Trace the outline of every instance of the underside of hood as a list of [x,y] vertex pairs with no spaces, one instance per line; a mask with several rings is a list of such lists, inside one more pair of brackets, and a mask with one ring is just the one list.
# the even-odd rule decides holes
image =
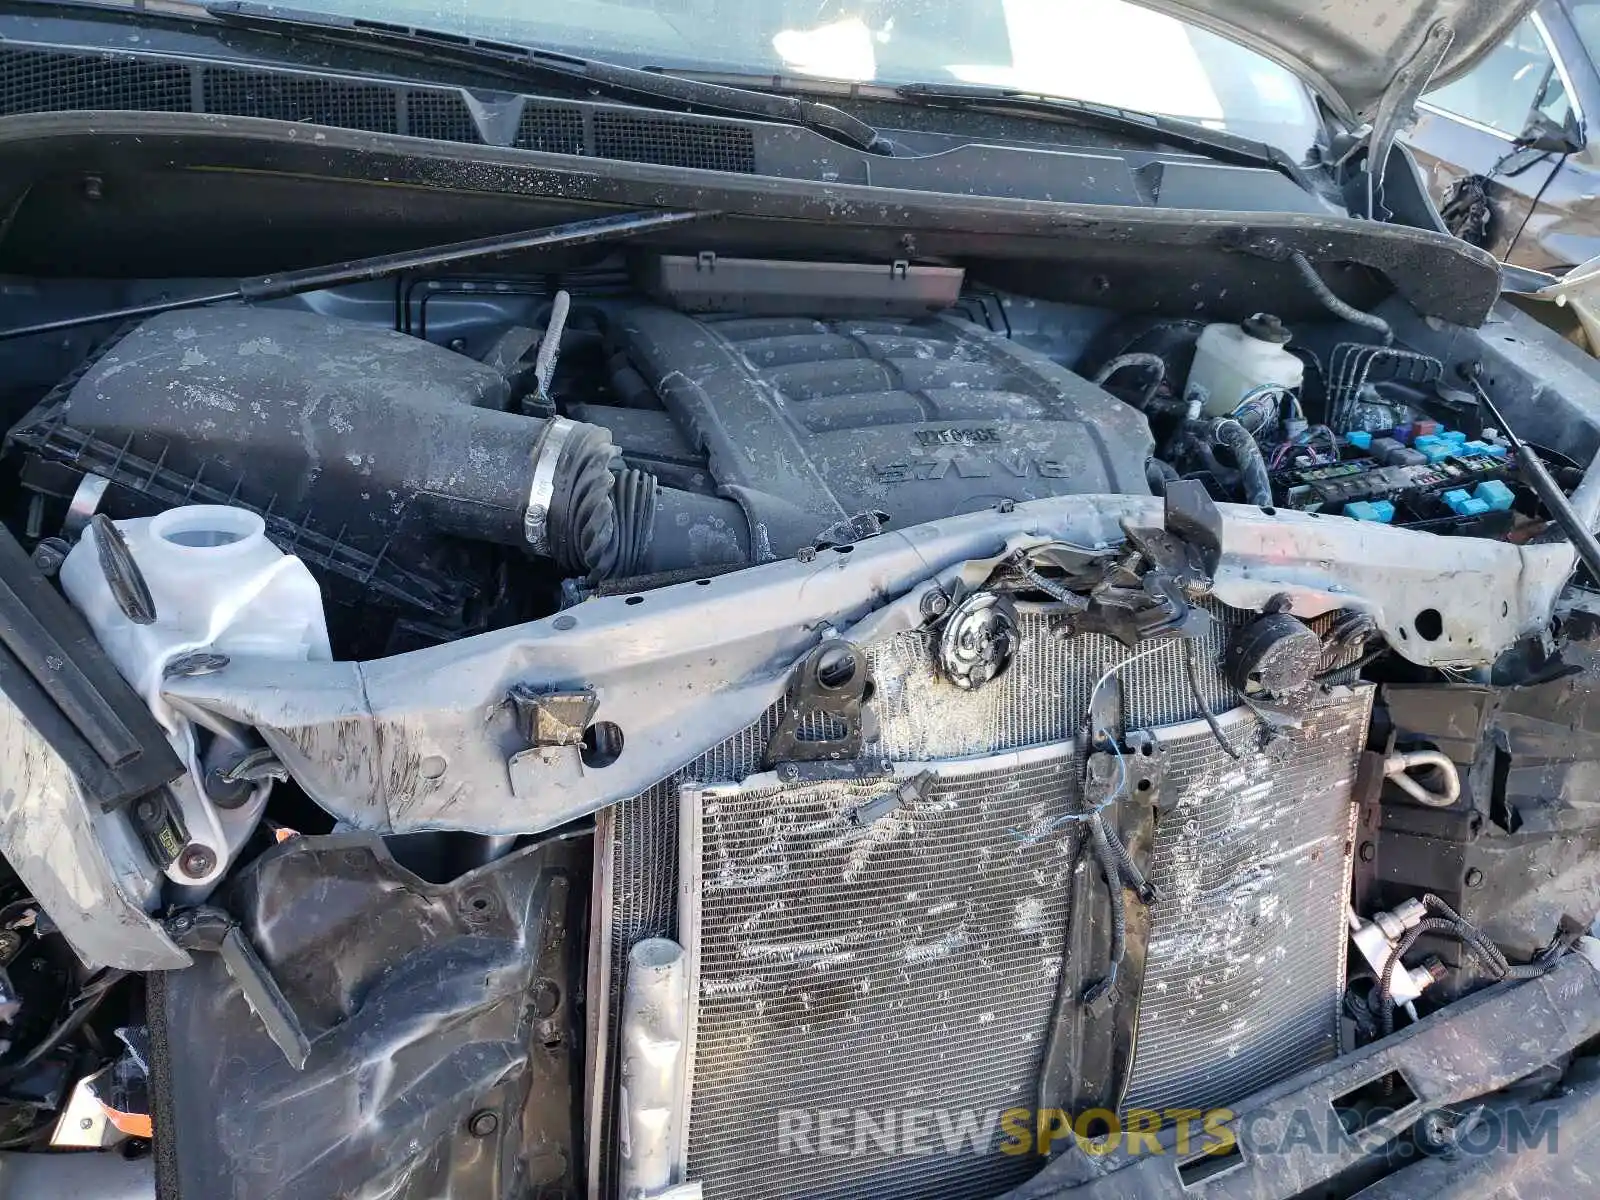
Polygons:
[[1535,0],[1136,0],[1140,4],[1197,24],[1263,53],[1299,74],[1345,119],[1371,119],[1392,82],[1417,56],[1436,57],[1448,34],[1448,46],[1433,75],[1437,81],[1461,73],[1497,43],[1534,5]]

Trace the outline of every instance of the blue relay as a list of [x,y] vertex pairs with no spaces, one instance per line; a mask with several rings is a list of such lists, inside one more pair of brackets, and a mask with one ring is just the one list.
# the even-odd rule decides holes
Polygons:
[[1509,511],[1514,505],[1515,495],[1504,482],[1497,480],[1489,480],[1479,484],[1475,491],[1475,497],[1486,504],[1490,511]]
[[1507,479],[1513,466],[1505,446],[1469,438],[1464,432],[1438,428],[1425,421],[1414,425],[1411,446],[1388,434],[1354,431],[1342,437],[1342,456],[1337,462],[1309,462],[1303,457],[1272,473],[1273,489],[1283,505],[1305,511],[1340,513],[1357,520],[1408,527],[1512,513],[1517,496]]
[[1395,504],[1386,500],[1376,500],[1374,501],[1358,501],[1347,504],[1344,509],[1344,515],[1353,519],[1387,524],[1392,522],[1396,513]]

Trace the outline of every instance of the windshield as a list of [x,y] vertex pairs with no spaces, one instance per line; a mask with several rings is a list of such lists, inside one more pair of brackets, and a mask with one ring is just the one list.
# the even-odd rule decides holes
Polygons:
[[1600,63],[1600,0],[1570,0],[1568,10],[1570,17],[1585,51],[1591,60]]
[[1287,69],[1216,35],[1122,0],[559,0],[296,0],[297,7],[548,47],[635,65],[883,83],[976,83],[1085,100],[1177,117],[1271,143],[1300,160],[1318,137],[1317,110],[1306,88]]

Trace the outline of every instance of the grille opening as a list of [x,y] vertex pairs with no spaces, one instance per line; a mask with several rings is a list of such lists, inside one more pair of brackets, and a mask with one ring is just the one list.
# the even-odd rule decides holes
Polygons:
[[[329,78],[272,69],[247,69],[192,62],[147,59],[121,52],[92,54],[0,47],[0,114],[81,110],[198,112],[279,120],[480,145],[485,141],[465,98],[450,89],[413,87],[402,81]],[[511,144],[514,148],[635,162],[752,174],[756,171],[754,134],[741,124],[646,112],[595,110],[590,126],[588,104],[561,104],[528,97]]]
[[469,109],[460,96],[444,92],[418,92],[407,95],[405,132],[413,136],[472,144],[482,144],[482,139]]
[[1354,1089],[1333,1097],[1330,1103],[1346,1132],[1355,1136],[1419,1102],[1419,1098],[1400,1070],[1393,1070]]
[[1243,1165],[1244,1158],[1239,1148],[1236,1135],[1231,1135],[1225,1149],[1219,1144],[1215,1150],[1199,1153],[1179,1162],[1178,1169],[1180,1183],[1187,1190],[1203,1182]]

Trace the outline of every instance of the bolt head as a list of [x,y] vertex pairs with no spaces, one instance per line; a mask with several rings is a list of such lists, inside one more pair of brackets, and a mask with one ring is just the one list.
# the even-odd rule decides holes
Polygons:
[[467,1127],[470,1134],[477,1138],[486,1138],[492,1136],[498,1131],[500,1122],[498,1114],[486,1109],[477,1111],[469,1118]]
[[209,874],[216,866],[216,856],[208,847],[195,843],[186,847],[179,856],[178,865],[181,872],[191,878],[201,878]]
[[1430,1144],[1436,1147],[1441,1147],[1448,1143],[1448,1126],[1444,1118],[1439,1113],[1428,1113],[1422,1118],[1420,1132],[1425,1140]]
[[1362,862],[1370,862],[1374,861],[1376,854],[1375,844],[1369,841],[1365,841],[1360,844],[1358,851],[1359,857]]
[[36,546],[32,555],[33,564],[44,574],[53,576],[59,569],[65,559],[67,551],[64,543],[59,539],[45,539]]
[[1482,885],[1484,878],[1483,872],[1479,869],[1474,867],[1469,869],[1466,873],[1465,878],[1466,886],[1470,888],[1476,888]]
[[80,1129],[87,1131],[92,1129],[95,1123],[93,1117],[82,1117],[79,1122]]

